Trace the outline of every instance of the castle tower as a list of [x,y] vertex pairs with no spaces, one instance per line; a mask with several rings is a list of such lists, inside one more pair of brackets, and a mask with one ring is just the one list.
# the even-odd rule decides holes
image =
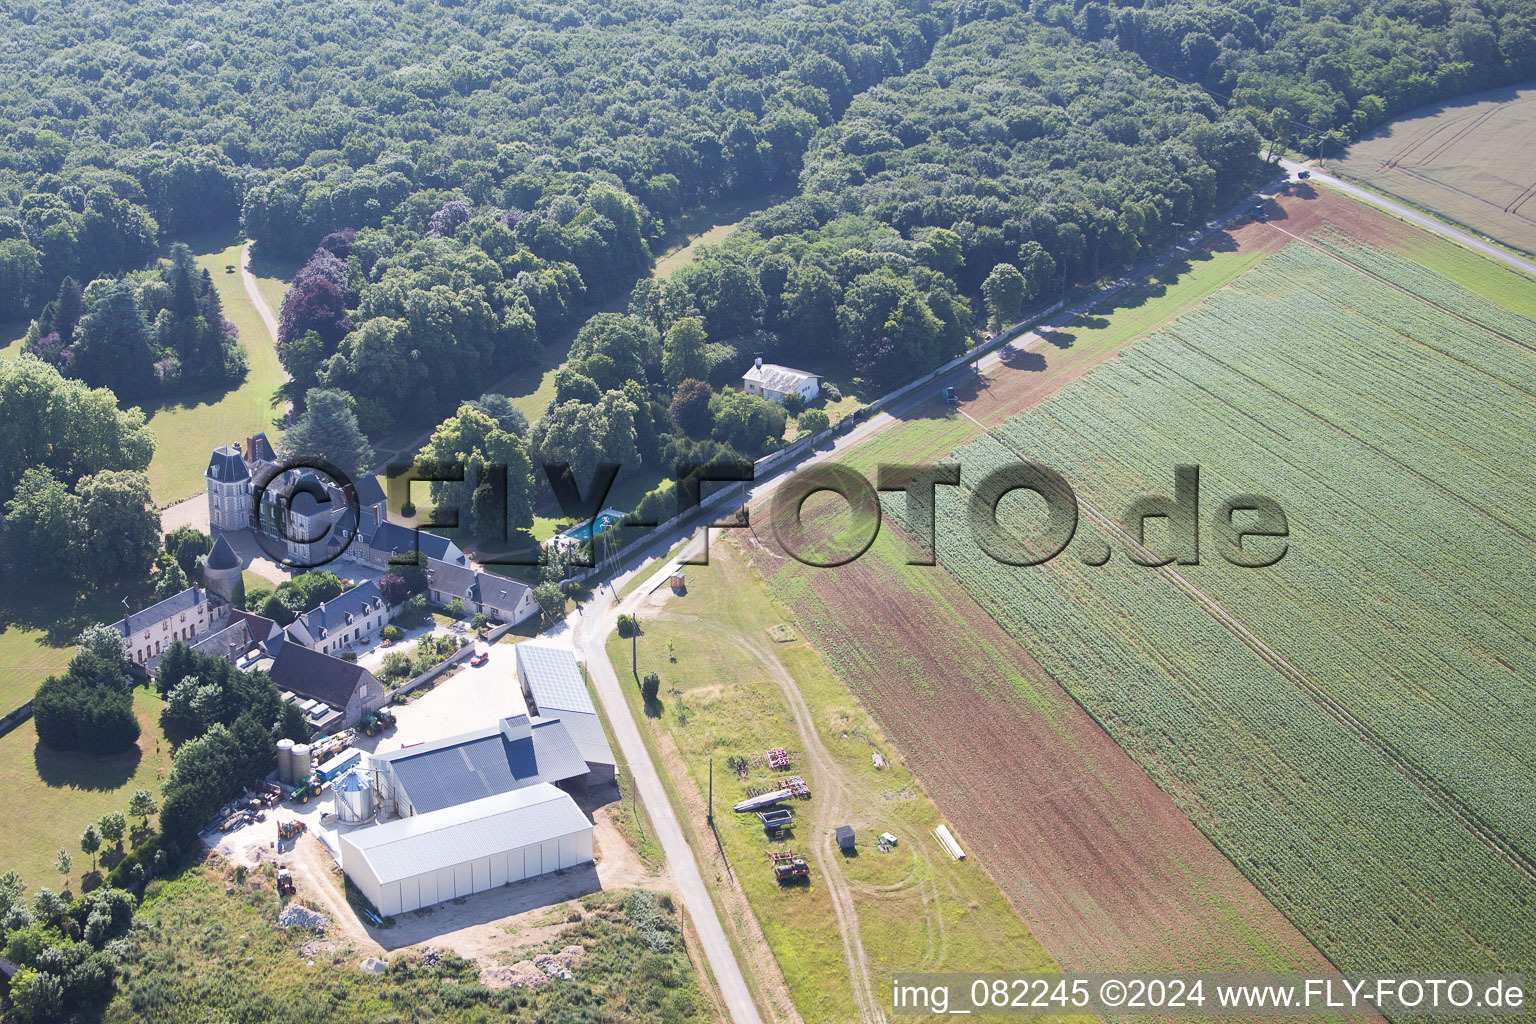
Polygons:
[[250,528],[251,510],[251,480],[249,471],[242,456],[239,443],[215,449],[205,474],[206,492],[208,501],[210,526],[216,530],[246,530]]
[[240,558],[226,537],[221,533],[215,541],[213,547],[204,564],[203,576],[206,589],[232,603],[235,588],[242,576],[242,566]]

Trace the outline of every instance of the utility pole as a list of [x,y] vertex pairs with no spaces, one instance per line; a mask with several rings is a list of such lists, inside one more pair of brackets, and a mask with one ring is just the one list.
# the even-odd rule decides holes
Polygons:
[[713,781],[713,759],[711,755],[709,762],[709,791],[707,809],[707,822],[713,829],[712,801]]
[[632,616],[632,631],[631,635],[632,643],[632,673],[638,679],[637,659],[638,616]]

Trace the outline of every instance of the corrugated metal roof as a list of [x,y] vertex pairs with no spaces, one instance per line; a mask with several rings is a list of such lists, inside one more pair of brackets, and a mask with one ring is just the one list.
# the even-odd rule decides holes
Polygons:
[[426,813],[353,831],[342,836],[342,844],[352,846],[366,859],[374,875],[384,884],[446,868],[509,850],[521,848],[589,830],[591,823],[569,795],[544,782],[523,789],[489,796]]
[[541,716],[560,721],[564,725],[583,759],[590,764],[616,765],[616,761],[597,714],[574,711],[552,710]]
[[414,747],[376,757],[375,761],[387,761],[392,765],[395,779],[419,814],[500,793],[583,776],[588,772],[586,763],[566,727],[558,721],[539,719],[533,721],[530,737],[508,741],[499,725],[420,747]]
[[524,643],[515,647],[517,658],[526,678],[535,704],[541,714],[546,708],[595,714],[595,710],[574,653],[565,648]]

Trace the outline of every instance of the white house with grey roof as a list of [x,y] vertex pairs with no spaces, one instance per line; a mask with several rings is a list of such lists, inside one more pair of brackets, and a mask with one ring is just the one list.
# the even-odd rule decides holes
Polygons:
[[513,624],[520,623],[538,613],[539,606],[531,588],[525,584],[496,574],[436,558],[429,558],[426,563],[429,601],[444,606],[454,599],[460,600],[469,614],[482,613],[490,618]]
[[206,591],[198,587],[189,588],[138,611],[132,612],[110,626],[125,638],[131,660],[151,670],[166,649],[177,640],[191,642],[221,620],[221,611],[213,606]]
[[806,404],[815,400],[819,393],[819,375],[776,364],[766,364],[759,356],[753,365],[742,377],[742,387],[745,392],[781,404],[789,394],[799,394]]
[[394,610],[386,603],[374,581],[370,580],[359,584],[332,600],[320,603],[315,609],[300,614],[286,629],[288,639],[310,649],[326,654],[337,654],[344,649],[375,633],[390,621]]
[[[284,469],[264,432],[214,449],[204,475],[210,525],[217,531],[256,531],[282,546],[290,564],[307,567],[318,565],[345,552],[367,548],[375,527],[385,522],[385,495],[375,476],[364,474],[352,483],[352,494],[308,468]],[[355,499],[359,515],[350,508]]]

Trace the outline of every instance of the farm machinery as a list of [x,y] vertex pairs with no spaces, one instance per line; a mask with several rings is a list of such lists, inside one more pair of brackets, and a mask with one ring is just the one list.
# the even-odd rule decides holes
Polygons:
[[769,853],[771,864],[776,880],[782,885],[809,876],[809,866],[803,858],[790,851],[774,851]]
[[757,816],[762,824],[765,831],[770,837],[775,837],[792,827],[793,813],[789,808],[775,807],[770,809],[757,812]]
[[276,884],[277,890],[281,895],[292,896],[296,894],[296,887],[290,872],[285,868],[278,868],[276,874]]
[[389,708],[382,708],[365,716],[360,724],[364,733],[370,737],[388,730],[396,725],[396,716]]
[[296,819],[290,819],[278,822],[278,836],[280,840],[295,840],[308,829],[304,821]]

